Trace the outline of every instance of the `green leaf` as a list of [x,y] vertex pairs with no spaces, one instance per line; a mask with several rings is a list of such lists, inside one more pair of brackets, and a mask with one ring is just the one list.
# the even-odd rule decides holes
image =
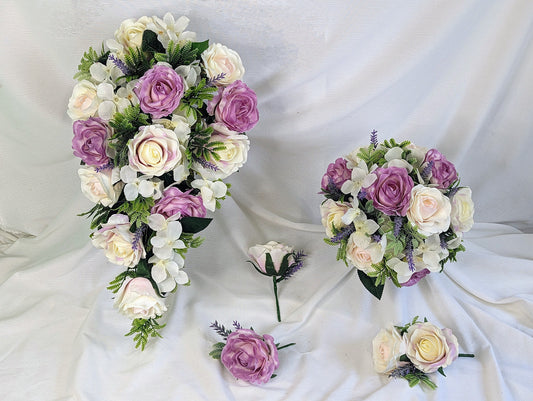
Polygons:
[[446,377],[446,376],[442,367],[443,366],[439,367],[437,371],[442,375],[445,377]]
[[141,48],[144,51],[152,52],[157,53],[164,53],[165,49],[161,42],[158,39],[156,33],[150,30],[145,30],[143,33]]
[[272,276],[276,276],[277,274],[276,270],[275,270],[273,261],[270,253],[266,253],[266,256],[265,267],[267,275]]
[[196,49],[197,50],[197,54],[199,55],[205,51],[209,46],[209,40],[205,40],[207,41],[199,42],[192,42],[191,45],[192,49]]
[[180,221],[182,225],[182,229],[184,233],[189,233],[194,234],[199,232],[205,229],[209,225],[213,218],[208,218],[192,217],[186,216],[188,217],[183,217]]
[[369,277],[362,271],[358,269],[357,272],[360,280],[366,289],[373,295],[378,299],[381,299],[383,292],[384,288],[384,284],[383,284],[376,286],[374,281]]

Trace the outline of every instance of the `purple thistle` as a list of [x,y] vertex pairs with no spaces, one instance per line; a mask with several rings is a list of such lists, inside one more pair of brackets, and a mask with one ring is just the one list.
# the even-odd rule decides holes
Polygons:
[[287,279],[291,277],[299,270],[303,267],[303,258],[307,256],[302,250],[300,250],[293,254],[295,261],[286,272],[283,276],[282,279]]
[[228,336],[231,332],[231,330],[226,329],[224,325],[217,323],[219,322],[215,320],[210,326],[213,329],[222,337],[226,340]]
[[193,159],[205,168],[215,171],[219,170],[218,169],[218,167],[212,163],[209,162],[204,159],[198,158]]
[[402,378],[406,375],[416,373],[417,369],[413,363],[409,362],[404,365],[400,366],[392,371],[390,372],[389,377],[398,378]]
[[413,252],[412,239],[409,235],[407,238],[405,251],[406,249],[406,257],[410,271],[413,272],[415,271],[415,267],[414,263]]
[[434,164],[434,161],[432,160],[427,163],[427,164],[423,169],[421,173],[421,176],[423,180],[427,180],[430,176],[431,175]]
[[242,327],[239,322],[235,320],[234,322],[233,320],[233,325],[236,330],[242,329]]
[[349,237],[354,231],[355,233],[355,228],[354,224],[350,224],[350,225],[344,228],[338,233],[333,237],[329,240],[332,242],[337,243],[341,242],[344,238]]
[[395,216],[394,221],[394,235],[397,239],[399,237],[403,224],[403,218],[400,216]]
[[226,73],[222,72],[221,73],[212,78],[210,78],[207,82],[207,86],[212,86],[216,84],[216,82],[217,82],[222,79],[226,76]]
[[132,248],[133,250],[137,250],[140,242],[144,233],[146,226],[144,224],[136,230],[134,234],[134,237],[132,243]]
[[109,57],[114,64],[121,70],[124,75],[128,75],[129,74],[129,70],[125,63],[121,60],[116,57],[112,54],[110,54]]
[[374,147],[375,150],[378,146],[377,131],[373,129],[370,135],[370,141],[371,143]]
[[110,162],[101,166],[95,168],[95,171],[98,173],[104,170],[111,169],[115,166],[111,160]]

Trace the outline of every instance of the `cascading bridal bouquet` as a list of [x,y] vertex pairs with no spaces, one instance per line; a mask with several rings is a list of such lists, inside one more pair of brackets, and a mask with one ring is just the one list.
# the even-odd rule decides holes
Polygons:
[[457,252],[466,250],[462,244],[462,234],[470,230],[473,224],[474,205],[469,187],[460,186],[457,172],[454,166],[436,149],[426,150],[407,141],[399,143],[392,139],[378,144],[376,131],[372,131],[370,146],[356,149],[344,158],[339,158],[329,165],[321,183],[322,191],[326,198],[320,207],[322,220],[327,236],[324,242],[338,247],[337,259],[356,267],[363,285],[377,298],[381,298],[387,277],[398,287],[413,286],[429,273],[442,271],[446,262],[455,261]]
[[402,378],[408,381],[410,388],[422,383],[435,390],[437,385],[430,379],[429,374],[437,372],[446,377],[443,369],[449,366],[459,357],[467,357],[474,358],[473,354],[459,353],[459,345],[456,337],[449,328],[439,328],[425,319],[421,323],[417,316],[409,323],[403,326],[393,326],[386,329],[381,329],[372,342],[374,367],[375,371],[393,378]]
[[132,330],[126,335],[133,335],[137,347],[144,348],[150,336],[159,336],[158,330],[164,326],[157,321],[167,309],[162,298],[176,290],[177,285],[189,285],[189,278],[183,269],[187,249],[199,247],[203,239],[196,235],[211,223],[207,211],[214,212],[228,194],[229,185],[222,181],[243,166],[247,159],[249,140],[245,133],[258,123],[257,99],[255,94],[242,80],[244,68],[239,55],[222,44],[196,41],[196,34],[185,30],[189,21],[185,16],[176,19],[169,12],[162,18],[145,16],[123,21],[112,39],[106,41],[99,53],[90,47],[83,57],[74,78],[78,80],[68,104],[68,115],[74,120],[72,149],[83,165],[78,171],[82,192],[96,205],[84,215],[91,216],[92,241],[95,247],[103,249],[109,261],[125,268],[110,284],[109,289],[116,294],[116,307],[132,320]]

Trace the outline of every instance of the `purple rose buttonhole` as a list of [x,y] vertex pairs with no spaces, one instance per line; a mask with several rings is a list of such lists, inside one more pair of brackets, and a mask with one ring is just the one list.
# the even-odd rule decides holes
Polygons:
[[224,340],[213,345],[213,348],[209,355],[215,359],[220,360],[226,369],[237,379],[256,385],[261,385],[266,383],[275,376],[274,371],[279,367],[278,351],[284,348],[294,345],[294,343],[281,346],[275,342],[273,337],[267,334],[261,335],[255,332],[252,328],[248,329],[243,328],[237,321],[233,322],[234,331],[224,328],[226,327],[216,321],[210,325]]

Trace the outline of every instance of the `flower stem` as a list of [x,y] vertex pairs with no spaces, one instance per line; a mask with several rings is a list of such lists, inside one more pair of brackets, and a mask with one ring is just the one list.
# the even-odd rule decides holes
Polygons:
[[278,351],[284,348],[286,348],[294,345],[297,343],[291,343],[278,347],[277,348]]
[[272,276],[273,280],[273,286],[276,303],[277,318],[278,322],[281,322],[281,318],[280,311],[278,296],[277,289],[277,281],[276,276]]

